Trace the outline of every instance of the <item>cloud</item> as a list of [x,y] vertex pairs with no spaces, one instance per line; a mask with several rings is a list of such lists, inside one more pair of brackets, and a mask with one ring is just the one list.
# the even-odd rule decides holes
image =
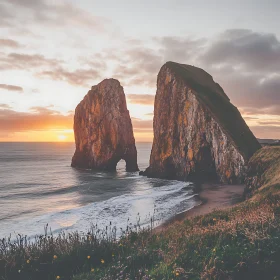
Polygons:
[[245,116],[243,117],[245,120],[252,121],[260,119],[256,117]]
[[82,65],[86,65],[92,68],[104,71],[108,68],[106,59],[104,59],[99,55],[101,54],[97,54],[97,55],[90,57],[81,57],[80,56],[79,61]]
[[52,70],[48,70],[37,73],[37,76],[41,78],[48,78],[53,80],[64,81],[65,81],[72,85],[77,86],[83,86],[87,87],[89,82],[90,83],[91,83],[101,78],[101,73],[94,69],[78,69],[74,71],[69,71],[60,67],[56,69]]
[[132,119],[133,128],[134,132],[152,132],[153,130],[153,121],[151,120],[144,120],[137,118],[133,118],[132,116],[131,121]]
[[32,113],[42,114],[53,115],[60,115],[60,112],[55,110],[49,109],[55,106],[51,105],[46,107],[38,106],[34,106],[28,109]]
[[[160,68],[165,62],[170,60],[177,61],[181,63],[190,63],[190,56],[193,62],[196,55],[199,55],[205,44],[206,40],[202,39],[183,38],[177,37],[167,36],[165,37],[156,37],[151,41],[157,46],[153,48],[149,47],[146,47],[144,43],[136,40],[132,45],[126,41],[122,50],[117,52],[114,50],[106,50],[106,54],[102,54],[104,59],[109,60],[116,61],[118,65],[113,71],[115,77],[123,81],[124,84],[136,86],[135,85],[154,87],[156,86],[157,73],[159,72]],[[131,47],[127,47],[128,44]]]
[[266,120],[264,121],[259,121],[258,123],[261,125],[272,125],[275,126],[273,125],[278,126],[280,127],[280,120]]
[[150,113],[146,113],[145,116],[152,117],[154,116],[154,112]]
[[61,60],[53,59],[46,58],[45,56],[38,54],[32,54],[13,53],[9,53],[8,55],[4,53],[0,53],[0,70],[4,71],[11,70],[19,69],[26,70],[32,70],[32,68],[54,67],[58,65],[63,62]]
[[269,139],[267,138],[274,139],[280,139],[280,126],[272,126],[266,125],[264,126],[251,126],[250,128],[252,131],[256,136],[257,137],[263,139]]
[[0,53],[0,71],[19,70],[28,70],[34,72],[35,76],[41,78],[46,78],[59,81],[64,81],[72,85],[79,86],[90,86],[87,84],[99,80],[102,76],[104,71],[106,70],[107,64],[102,62],[102,60],[90,61],[86,63],[91,67],[89,68],[80,68],[72,71],[68,70],[64,67],[64,61],[56,59],[48,58],[43,55],[39,54],[8,53],[10,54]]
[[73,114],[63,115],[56,111],[43,107],[34,107],[28,112],[20,112],[12,110],[10,106],[6,104],[2,104],[0,107],[0,131],[3,133],[9,134],[17,132],[30,131],[34,131],[54,129],[72,129],[73,123]]
[[264,74],[255,73],[249,74],[244,73],[241,71],[232,69],[228,70],[222,68],[217,71],[215,70],[207,72],[211,73],[214,77],[214,80],[220,84],[230,98],[232,103],[238,107],[243,113],[249,113],[276,114],[280,114],[280,80],[278,75],[268,77],[269,75],[264,73]]
[[9,11],[5,5],[1,4],[1,0],[0,1],[0,27],[2,28],[11,27],[11,25],[9,21],[9,20],[12,16],[12,11]]
[[75,27],[84,27],[101,31],[104,31],[104,26],[110,22],[102,17],[98,17],[93,15],[87,11],[80,8],[65,0],[58,1],[36,0],[0,0],[1,9],[0,15],[5,16],[0,22],[4,26],[9,26],[20,27],[18,23],[31,24],[41,24],[45,27],[47,26],[57,28],[68,26]]
[[9,39],[0,39],[0,47],[17,48],[21,47],[21,46],[17,41]]
[[8,90],[9,91],[13,91],[22,92],[23,90],[23,88],[19,86],[4,84],[0,84],[0,89]]
[[199,56],[205,45],[207,40],[203,38],[197,39],[189,37],[186,38],[170,36],[163,37],[157,37],[153,39],[159,44],[161,53],[164,61],[173,61],[183,63],[191,64],[195,60],[197,56]]
[[123,84],[132,85],[138,85],[151,87],[155,87],[156,83],[156,73],[159,71],[160,67],[163,63],[163,58],[158,51],[147,47],[133,45],[131,48],[124,47],[123,50],[118,52],[118,53],[108,50],[108,52],[105,56],[105,59],[117,61],[117,65],[113,71],[113,75],[118,79],[122,80]]
[[1,104],[0,102],[0,109],[11,109],[12,107],[11,106],[7,104],[2,104],[4,103]]
[[274,34],[264,33],[259,33],[244,29],[231,29],[233,30],[228,30],[221,34],[217,39],[210,43],[210,45],[200,59],[206,64],[227,64],[239,66],[240,68],[250,72],[276,71],[280,71],[280,42]]
[[155,97],[154,95],[146,94],[128,94],[126,95],[129,102],[129,103],[133,104],[148,105],[154,105],[154,101]]

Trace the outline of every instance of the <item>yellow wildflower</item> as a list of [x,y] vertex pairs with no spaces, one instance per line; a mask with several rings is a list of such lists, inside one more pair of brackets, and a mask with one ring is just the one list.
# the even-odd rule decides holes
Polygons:
[[112,258],[113,257],[116,255],[112,254]]
[[216,221],[216,218],[213,218],[213,221]]
[[26,263],[29,264],[30,262],[30,260],[27,260]]
[[179,276],[179,272],[175,272],[177,273],[174,275]]
[[104,264],[106,262],[102,259],[101,258],[101,263]]
[[92,258],[88,255],[87,258],[88,259]]
[[91,268],[91,272],[94,272],[94,268]]
[[53,259],[57,259],[58,258],[56,254],[55,256],[54,254]]
[[60,276],[56,276],[56,279],[60,279]]
[[216,249],[215,248],[211,251],[216,252]]

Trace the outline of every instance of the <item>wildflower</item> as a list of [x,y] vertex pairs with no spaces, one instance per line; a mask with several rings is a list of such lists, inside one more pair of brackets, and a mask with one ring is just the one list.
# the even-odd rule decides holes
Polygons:
[[57,280],[60,279],[60,276],[56,276],[56,278]]
[[94,272],[94,268],[91,268],[91,272]]
[[92,258],[88,255],[87,258],[88,259]]
[[175,272],[177,273],[174,275],[179,276],[179,272]]
[[216,221],[216,218],[213,218],[213,221]]
[[54,254],[53,259],[57,259],[58,258],[56,254],[55,256]]
[[105,263],[104,259],[101,259],[101,263],[104,264]]
[[113,257],[116,255],[112,254],[112,258]]
[[121,242],[119,245],[120,247],[123,246]]
[[18,270],[18,273],[22,272],[20,271],[22,270]]
[[26,263],[29,264],[30,262],[30,260],[27,260]]
[[215,248],[211,251],[216,252],[216,249]]

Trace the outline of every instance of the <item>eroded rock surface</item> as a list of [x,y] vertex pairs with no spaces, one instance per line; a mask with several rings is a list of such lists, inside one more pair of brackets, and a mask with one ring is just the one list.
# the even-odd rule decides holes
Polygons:
[[245,174],[247,161],[260,146],[257,140],[248,127],[236,107],[231,104],[229,99],[222,89],[207,72],[197,67],[171,62],[167,62],[160,70],[157,81],[157,91],[155,99],[153,129],[154,127],[154,137],[149,167],[144,172],[144,176],[186,180],[206,180],[210,178],[214,178],[226,183],[243,182]]
[[112,79],[107,79],[92,88],[76,108],[74,120],[74,127],[76,150],[72,160],[72,167],[87,168],[98,170],[114,171],[118,162],[123,158],[126,162],[126,171],[138,171],[137,158],[137,154],[130,116],[127,109],[125,95],[123,89],[118,80]]

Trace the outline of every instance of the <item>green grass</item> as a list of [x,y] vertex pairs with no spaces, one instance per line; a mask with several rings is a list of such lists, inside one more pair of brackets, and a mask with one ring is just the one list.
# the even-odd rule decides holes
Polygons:
[[273,279],[280,276],[280,269],[277,262],[280,257],[280,234],[279,219],[274,217],[280,206],[278,197],[269,197],[257,203],[245,203],[231,210],[214,212],[210,214],[193,220],[175,224],[162,233],[153,234],[149,232],[141,233],[132,238],[128,237],[122,240],[123,250],[119,252],[118,256],[114,261],[109,263],[102,269],[92,273],[84,274],[74,277],[75,280],[107,279]]
[[102,265],[101,259],[112,260],[112,252],[117,248],[116,241],[116,232],[114,228],[109,228],[104,231],[99,230],[94,227],[86,234],[82,234],[77,232],[67,234],[62,233],[55,237],[45,229],[45,234],[37,237],[34,241],[29,241],[26,236],[17,235],[16,239],[7,238],[0,241],[0,279],[65,279],[69,279],[75,274],[85,271],[90,271],[92,266],[97,267]]
[[95,229],[85,235],[77,233],[55,237],[45,235],[38,238],[33,244],[29,244],[24,237],[14,242],[10,240],[2,241],[0,248],[0,279],[72,279],[79,280],[108,279],[228,279],[279,279],[280,275],[280,268],[278,264],[280,257],[280,196],[271,194],[258,201],[247,201],[229,210],[217,211],[207,215],[198,217],[173,224],[162,232],[156,232],[149,230],[127,231],[118,242],[115,237],[114,231],[107,229],[107,233]]
[[261,149],[257,151],[249,161],[249,169],[248,167],[246,182],[247,186],[245,190],[247,197],[254,196],[254,199],[258,199],[269,194],[280,193],[280,146],[266,146]]
[[189,65],[181,64],[173,62],[167,62],[165,65],[177,74],[194,90],[194,93],[198,99],[209,111],[213,117],[220,125],[223,129],[224,133],[232,140],[235,146],[247,161],[261,146],[243,119],[237,108],[231,104],[229,99],[220,86],[214,82],[212,76],[203,70],[199,68]]

